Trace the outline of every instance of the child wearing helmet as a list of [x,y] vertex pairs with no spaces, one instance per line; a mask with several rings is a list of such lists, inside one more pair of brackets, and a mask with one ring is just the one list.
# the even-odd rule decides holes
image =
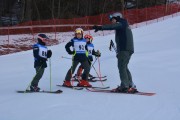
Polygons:
[[[101,55],[101,54],[98,49],[97,51],[94,50],[94,46],[92,42],[93,41],[93,37],[91,35],[87,34],[83,37],[86,39],[87,43],[88,55],[88,60],[91,67],[91,64],[93,60],[93,55],[97,57],[100,57]],[[81,78],[82,73],[83,69],[84,69],[82,65],[80,65],[77,71],[76,77],[79,78]],[[92,78],[93,76],[89,74],[89,77]]]
[[[71,81],[72,75],[74,72],[78,64],[81,63],[82,67],[83,65],[84,71],[82,75],[82,81],[81,79],[77,85],[78,86],[87,87],[91,87],[92,85],[91,86],[87,80],[89,75],[90,67],[89,62],[88,64],[87,51],[87,46],[86,39],[83,38],[83,29],[81,28],[77,28],[75,31],[75,37],[69,42],[65,45],[65,48],[68,53],[68,54],[73,55],[73,59],[72,66],[68,71],[66,75],[65,80],[63,84],[63,86],[70,87],[72,87],[72,85],[70,81]],[[73,51],[71,51],[70,47],[74,48],[73,49]]]
[[36,71],[36,74],[33,79],[30,86],[30,90],[34,92],[38,92],[40,91],[40,87],[39,89],[38,84],[43,75],[44,71],[47,66],[47,62],[46,64],[47,59],[51,57],[52,55],[52,53],[50,49],[49,51],[47,47],[46,46],[46,42],[49,38],[44,34],[38,34],[37,37],[38,42],[37,43],[33,45],[33,49],[34,63],[34,67]]

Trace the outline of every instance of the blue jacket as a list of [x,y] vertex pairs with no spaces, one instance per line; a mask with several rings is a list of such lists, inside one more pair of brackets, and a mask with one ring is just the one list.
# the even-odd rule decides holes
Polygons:
[[39,67],[46,68],[47,66],[47,62],[46,64],[47,58],[47,47],[46,46],[39,43],[35,44],[33,46],[34,63],[34,68]]

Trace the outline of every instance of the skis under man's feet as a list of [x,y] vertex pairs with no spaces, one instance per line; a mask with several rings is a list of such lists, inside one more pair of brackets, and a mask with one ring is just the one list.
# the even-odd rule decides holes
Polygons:
[[101,90],[103,89],[99,90],[101,89],[91,88],[86,88],[88,91],[93,92],[107,93],[121,94],[129,94],[138,95],[151,96],[155,95],[157,93],[145,92],[140,92],[138,91],[134,93],[129,93],[121,92],[117,92],[113,89],[109,90]]

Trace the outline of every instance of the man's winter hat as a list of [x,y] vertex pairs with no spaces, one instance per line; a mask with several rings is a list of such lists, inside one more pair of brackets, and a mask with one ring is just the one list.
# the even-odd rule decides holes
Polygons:
[[83,29],[81,28],[76,28],[75,33],[76,34],[83,34]]
[[38,34],[37,38],[38,40],[39,41],[46,42],[46,40],[50,39],[44,34]]
[[119,19],[124,17],[123,16],[121,13],[117,12],[115,13],[114,13],[110,15],[109,16],[110,21],[112,21],[113,18],[117,20],[117,21],[121,20]]

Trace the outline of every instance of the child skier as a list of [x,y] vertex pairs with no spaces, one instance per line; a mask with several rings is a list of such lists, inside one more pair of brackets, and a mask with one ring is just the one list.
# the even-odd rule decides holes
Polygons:
[[[88,81],[87,81],[90,69],[90,66],[88,62],[87,53],[87,45],[86,41],[83,37],[83,29],[79,28],[78,27],[75,31],[75,37],[69,42],[65,45],[65,48],[68,53],[68,54],[73,55],[72,67],[69,69],[66,75],[65,80],[63,84],[63,86],[70,87],[72,87],[72,85],[70,81],[72,77],[72,75],[74,72],[78,64],[81,63],[82,67],[83,65],[84,71],[82,75],[82,80],[80,80],[78,84],[77,85],[77,86],[88,87],[92,87],[92,85],[90,85]],[[73,47],[73,51],[70,50],[70,47]]]
[[40,91],[40,87],[39,89],[38,84],[43,75],[44,71],[47,66],[47,62],[46,64],[47,59],[51,57],[52,55],[52,54],[51,50],[48,50],[46,46],[46,42],[49,38],[44,34],[38,34],[37,38],[38,42],[39,43],[34,44],[33,47],[34,63],[34,67],[36,71],[36,74],[33,79],[30,86],[30,90],[34,92],[38,92]]
[[[97,52],[94,50],[94,46],[92,42],[93,41],[93,37],[91,35],[87,34],[83,37],[86,39],[87,43],[88,55],[88,60],[91,67],[91,64],[93,60],[93,55],[97,57],[100,57],[101,55],[101,54],[98,49]],[[78,69],[76,76],[77,75],[76,77],[79,78],[77,79],[81,78],[82,73],[83,69],[84,69],[82,65],[80,65]],[[89,74],[90,79],[92,76],[93,78],[93,76]]]

